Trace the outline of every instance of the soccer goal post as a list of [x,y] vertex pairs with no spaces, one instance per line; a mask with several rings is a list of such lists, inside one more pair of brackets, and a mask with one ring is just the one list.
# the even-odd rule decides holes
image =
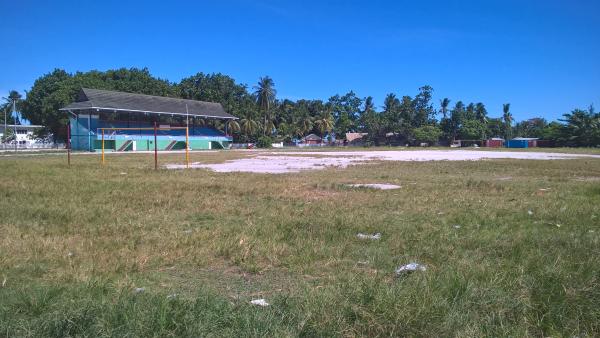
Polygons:
[[[154,127],[126,128],[98,128],[98,131],[101,136],[101,163],[103,166],[106,162],[105,155],[106,151],[106,142],[111,142],[111,148],[115,151],[125,151],[128,149],[139,150],[135,148],[135,142],[130,138],[138,135],[124,134],[116,134],[119,132],[133,132],[138,131],[141,137],[148,141],[148,137],[153,138],[153,141],[147,143],[146,151],[153,151],[154,155],[154,166],[156,171],[158,168],[158,153],[159,149],[158,144],[158,133],[162,131],[185,130],[185,162],[186,168],[189,168],[189,127],[166,127],[158,126],[155,122]],[[164,150],[172,150],[172,148],[178,141],[173,139],[166,147]],[[119,138],[121,142],[117,148],[117,136],[124,136],[124,139]],[[153,149],[149,146],[152,142]],[[145,131],[147,133],[142,135]]]

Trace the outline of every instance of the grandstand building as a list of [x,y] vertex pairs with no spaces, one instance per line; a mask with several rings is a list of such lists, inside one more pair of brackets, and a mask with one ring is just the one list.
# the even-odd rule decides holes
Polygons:
[[[102,138],[104,138],[104,151],[134,151],[155,150],[154,139],[158,150],[178,150],[185,149],[186,135],[186,128],[169,130],[173,127],[188,127],[188,142],[190,150],[209,149],[229,149],[233,138],[227,134],[227,121],[237,118],[225,112],[220,103],[216,103],[104,90],[81,88],[76,101],[59,110],[69,112],[71,149],[75,150],[98,151],[102,148]],[[224,127],[224,132],[213,127],[215,120],[219,120]],[[105,129],[102,133],[102,128],[124,128],[115,130]],[[154,125],[159,127],[155,137]]]

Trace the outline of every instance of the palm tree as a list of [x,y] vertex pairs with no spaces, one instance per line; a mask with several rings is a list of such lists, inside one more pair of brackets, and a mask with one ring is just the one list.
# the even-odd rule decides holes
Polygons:
[[227,131],[233,133],[231,134],[240,132],[241,128],[239,124],[236,120],[229,120],[226,125],[227,125]]
[[264,133],[265,135],[270,136],[272,135],[273,131],[276,127],[274,121],[271,119],[266,119],[264,126]]
[[6,101],[3,108],[4,110],[4,137],[3,135],[4,143],[8,138],[10,133],[7,128],[7,114],[11,109],[14,115],[13,120],[13,125],[15,125],[15,129],[11,132],[16,136],[16,125],[18,121],[17,110],[16,106],[20,106],[22,96],[19,92],[15,90],[10,90],[8,97],[2,98]]
[[395,111],[399,105],[399,101],[394,93],[390,93],[385,97],[384,104],[384,111],[389,113],[390,112]]
[[451,100],[447,98],[443,98],[445,99],[440,100],[441,110],[442,115],[445,120],[447,117],[448,107],[451,101]]
[[241,128],[242,133],[246,135],[246,136],[250,136],[255,134],[259,128],[259,124],[255,121],[250,118],[245,118],[241,120],[240,130]]
[[475,118],[482,123],[485,124],[487,123],[487,111],[484,104],[482,103],[477,103],[475,107]]
[[[268,126],[267,120],[272,120],[272,117],[270,115],[270,107],[275,101],[276,91],[274,88],[274,82],[269,76],[265,76],[260,78],[256,86],[254,86],[255,91],[254,93],[259,109],[263,111],[264,126]],[[264,131],[266,136],[267,129],[265,127]]]
[[304,136],[305,135],[313,129],[313,123],[311,118],[307,116],[301,120],[299,126],[300,133]]
[[207,125],[208,123],[206,119],[202,118],[195,120],[194,119],[195,123],[195,124],[199,125],[197,126],[203,127]]
[[503,117],[505,129],[505,138],[508,139],[511,137],[512,133],[512,124],[513,118],[511,113],[510,112],[510,103],[505,103],[507,104],[503,104]]
[[370,96],[366,98],[365,101],[364,106],[365,104],[364,112],[365,114],[368,113],[372,112],[374,109],[374,107],[373,98]]
[[316,126],[319,131],[321,138],[323,138],[325,133],[329,132],[333,129],[334,123],[333,117],[329,111],[325,111],[318,120],[314,121]]

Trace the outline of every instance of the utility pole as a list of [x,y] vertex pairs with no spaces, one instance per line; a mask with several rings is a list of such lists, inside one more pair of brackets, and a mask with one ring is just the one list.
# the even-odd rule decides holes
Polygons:
[[17,120],[16,115],[16,98],[13,97],[13,109],[14,121],[13,123],[15,148],[15,152],[17,152],[18,146],[17,136],[16,121]]
[[7,122],[7,114],[8,108],[5,108],[4,111],[4,127],[3,136],[5,140],[6,138]]

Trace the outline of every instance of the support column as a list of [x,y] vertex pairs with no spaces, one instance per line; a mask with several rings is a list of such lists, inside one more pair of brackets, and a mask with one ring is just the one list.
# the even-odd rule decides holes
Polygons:
[[91,136],[91,111],[90,114],[88,116],[88,147],[90,152],[92,151]]

